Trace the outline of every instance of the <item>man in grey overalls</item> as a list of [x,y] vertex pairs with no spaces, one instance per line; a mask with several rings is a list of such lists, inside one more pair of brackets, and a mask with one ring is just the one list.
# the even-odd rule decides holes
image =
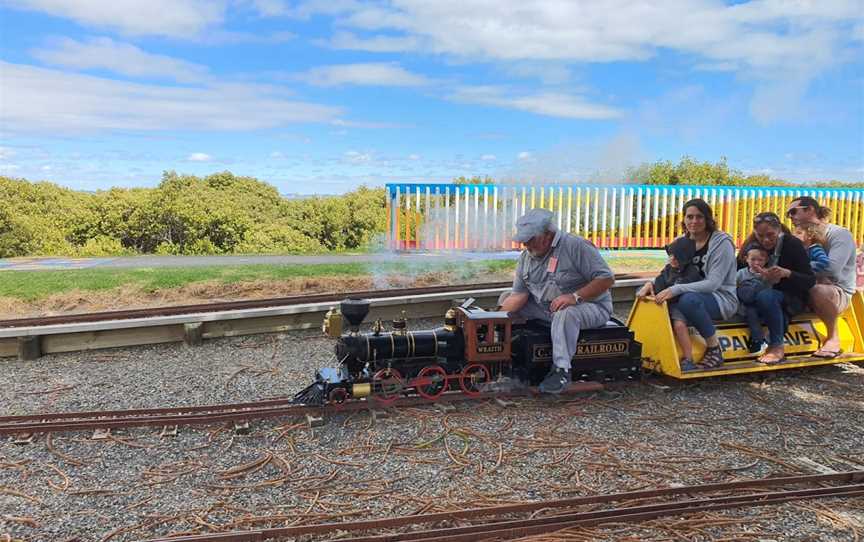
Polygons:
[[553,367],[538,387],[542,393],[560,393],[571,383],[571,359],[575,353],[580,330],[601,327],[606,324],[612,312],[612,302],[609,290],[614,285],[614,275],[593,244],[581,237],[559,231],[553,222],[553,213],[544,209],[532,209],[517,220],[514,240],[522,243],[525,249],[520,255],[511,293],[502,295],[501,310],[526,319],[538,319],[550,322],[553,347]]

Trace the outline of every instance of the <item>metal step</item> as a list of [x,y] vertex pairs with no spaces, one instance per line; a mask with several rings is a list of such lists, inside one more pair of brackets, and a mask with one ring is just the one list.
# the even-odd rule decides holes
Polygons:
[[718,368],[689,371],[682,373],[680,378],[689,379],[730,374],[737,374],[772,371],[786,369],[854,362],[864,362],[864,353],[852,352],[846,352],[833,359],[828,359],[811,356],[790,356],[780,363],[769,365],[760,363],[756,361],[739,361],[727,362]]

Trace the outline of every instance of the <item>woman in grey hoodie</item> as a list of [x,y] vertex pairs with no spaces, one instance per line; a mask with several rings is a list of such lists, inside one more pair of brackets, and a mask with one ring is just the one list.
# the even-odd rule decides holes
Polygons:
[[695,369],[688,326],[693,326],[705,340],[707,346],[701,365],[706,368],[717,368],[723,363],[723,357],[713,320],[726,320],[735,314],[737,309],[735,245],[729,235],[717,229],[710,206],[701,199],[691,199],[683,205],[685,236],[693,240],[697,249],[693,263],[697,265],[703,277],[700,281],[682,284],[676,284],[656,294],[655,300],[658,304],[676,298],[677,304],[670,312],[676,339],[681,349],[681,370]]

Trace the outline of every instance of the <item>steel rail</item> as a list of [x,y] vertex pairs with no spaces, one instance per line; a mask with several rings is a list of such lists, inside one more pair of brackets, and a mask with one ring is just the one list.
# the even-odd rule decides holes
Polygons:
[[648,520],[664,516],[751,506],[763,506],[817,498],[846,498],[864,496],[864,483],[840,487],[752,494],[738,496],[676,502],[548,517],[464,527],[449,528],[396,534],[343,538],[340,542],[474,542],[482,538],[487,539],[502,540],[552,532],[579,526],[585,527],[608,523],[622,523]]
[[[448,402],[454,402],[534,395],[539,392],[531,388],[504,393],[482,393],[470,395],[458,392],[447,393],[433,400],[417,396],[403,397],[385,405],[372,400],[358,400],[336,405],[323,406],[290,404],[290,399],[278,399],[259,402],[188,407],[103,411],[49,413],[0,417],[0,435],[28,433],[40,433],[164,425],[199,425],[230,421],[296,416],[314,413],[328,414],[369,409],[381,409],[391,407],[406,407]],[[601,390],[605,386],[596,382],[575,382],[562,395],[569,395]]]
[[[273,298],[148,308],[39,317],[0,320],[0,328],[8,328],[95,322],[130,319],[230,311],[274,307],[313,303],[338,302],[347,297],[372,299],[388,297],[405,297],[419,295],[473,290],[503,288],[510,286],[513,282],[491,282],[474,284],[435,286],[430,287],[310,294]],[[616,274],[616,280],[621,280],[645,277],[645,273]]]
[[[760,488],[774,488],[798,485],[822,484],[831,482],[845,484],[840,486],[805,489],[654,503],[596,511],[561,514],[523,520],[493,521],[480,525],[346,539],[353,542],[395,540],[439,540],[435,536],[451,542],[477,540],[479,535],[500,536],[502,530],[511,535],[535,534],[577,525],[584,525],[615,521],[632,521],[650,519],[664,515],[751,505],[772,504],[794,500],[825,497],[847,497],[864,495],[864,470],[828,474],[785,476],[759,479],[665,488],[541,501],[391,518],[218,533],[151,539],[146,542],[161,542],[169,540],[177,542],[247,542],[305,535],[324,534],[335,531],[352,532],[426,524],[449,520],[465,520],[533,512],[541,510],[570,509],[578,506],[637,501],[658,497],[670,497],[678,495],[692,495]],[[516,533],[516,529],[533,529],[533,532]]]
[[[34,321],[16,320],[3,322],[7,327],[0,326],[0,357],[17,356],[20,361],[34,360],[46,354],[179,342],[197,346],[205,340],[263,333],[278,333],[292,330],[318,328],[326,312],[347,296],[365,296],[371,299],[370,318],[387,320],[396,318],[406,310],[416,318],[440,318],[456,299],[476,298],[481,305],[492,305],[510,283],[501,283],[497,288],[478,288],[485,285],[474,285],[365,292],[345,292],[322,297],[307,296],[281,299],[285,304],[273,305],[273,300],[256,300],[249,303],[267,305],[259,308],[240,308],[235,304],[196,305],[179,308],[151,309],[157,311],[180,311],[181,314],[157,315],[153,312],[120,314],[111,313],[67,315],[72,318],[95,321],[69,321],[62,323],[67,316],[34,319],[38,325],[23,325]],[[613,294],[613,301],[632,302],[633,294],[644,279],[619,276]],[[199,312],[186,313],[187,309]]]
[[22,415],[4,416],[0,417],[0,424],[15,423],[20,423],[32,421],[59,420],[64,419],[97,419],[109,416],[134,416],[159,414],[174,415],[208,412],[216,410],[256,408],[272,406],[279,406],[291,404],[291,398],[278,398],[242,403],[188,406],[180,407],[132,409],[113,411],[88,411],[47,413]]
[[[436,286],[429,287],[349,292],[341,293],[337,292],[262,299],[210,303],[112,311],[28,318],[0,320],[0,328],[22,327],[129,319],[229,311],[283,306],[310,303],[337,302],[347,297],[358,298],[368,298],[397,297],[436,293],[444,293],[469,289],[502,288],[509,286],[512,282],[495,282],[479,284]],[[620,278],[632,278],[627,275]]]

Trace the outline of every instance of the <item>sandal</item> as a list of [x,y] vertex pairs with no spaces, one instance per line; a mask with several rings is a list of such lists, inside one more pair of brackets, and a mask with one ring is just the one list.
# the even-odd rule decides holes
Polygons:
[[705,353],[701,362],[701,365],[707,369],[719,368],[723,363],[723,356],[721,346],[715,346],[713,347],[708,347],[705,351]]
[[786,360],[785,356],[776,357],[776,354],[766,354],[757,359],[757,362],[766,365],[776,365],[785,362]]
[[698,370],[699,368],[690,358],[684,358],[679,361],[680,369],[683,372]]
[[817,358],[824,359],[834,359],[838,357],[842,352],[842,350],[832,351],[828,350],[824,350],[820,348],[820,349],[813,353],[812,356]]

